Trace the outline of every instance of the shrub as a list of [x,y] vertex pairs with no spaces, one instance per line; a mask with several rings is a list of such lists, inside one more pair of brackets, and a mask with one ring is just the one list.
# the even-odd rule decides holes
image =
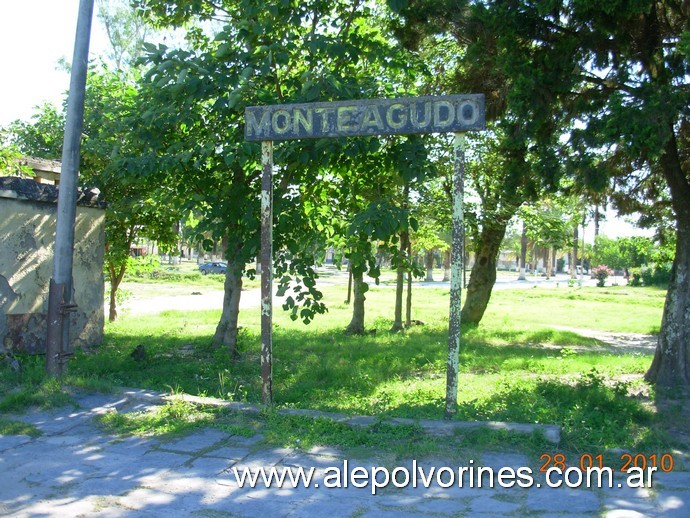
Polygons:
[[160,269],[161,265],[159,258],[155,256],[143,256],[139,257],[129,257],[127,261],[127,274],[137,277],[142,277],[148,274],[149,275]]
[[630,275],[629,286],[638,287],[642,286],[643,283],[642,278],[642,268],[631,268],[629,271]]
[[639,274],[642,283],[646,286],[654,286],[667,287],[670,280],[671,268],[670,264],[656,264],[658,265],[653,265],[642,267]]
[[609,267],[605,265],[599,265],[592,269],[592,276],[597,279],[597,287],[604,287],[607,277],[613,275],[613,271]]

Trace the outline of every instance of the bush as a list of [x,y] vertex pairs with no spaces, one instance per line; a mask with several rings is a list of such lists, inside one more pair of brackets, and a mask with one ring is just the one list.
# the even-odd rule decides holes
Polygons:
[[137,277],[142,277],[153,274],[155,272],[160,269],[161,265],[159,258],[155,256],[143,256],[139,257],[128,257],[127,264],[126,274]]
[[640,275],[642,282],[645,286],[652,286],[667,287],[670,280],[671,268],[670,264],[664,264],[662,265],[653,265],[641,268]]
[[597,283],[597,287],[604,287],[605,283],[607,277],[613,275],[613,271],[609,267],[605,265],[600,265],[592,269],[592,277],[596,278],[598,282]]
[[629,271],[630,275],[629,286],[638,287],[643,286],[642,275],[642,268],[631,268]]

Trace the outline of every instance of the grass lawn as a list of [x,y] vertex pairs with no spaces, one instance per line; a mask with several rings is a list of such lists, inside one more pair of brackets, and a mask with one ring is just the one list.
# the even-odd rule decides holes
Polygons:
[[[599,340],[553,326],[621,333],[653,333],[658,331],[665,293],[655,288],[563,288],[496,291],[480,327],[464,329],[460,357],[459,404],[456,419],[560,424],[563,428],[563,450],[592,453],[620,447],[635,452],[665,452],[677,445],[665,431],[674,416],[674,403],[657,412],[654,392],[639,379],[651,363],[651,353],[629,352],[604,346]],[[365,336],[344,336],[343,331],[350,319],[351,307],[343,303],[347,293],[343,286],[326,286],[323,293],[330,311],[307,326],[290,320],[278,307],[274,313],[274,398],[277,406],[305,408],[367,415],[441,419],[444,408],[449,290],[421,287],[414,291],[413,318],[424,322],[398,334],[390,334],[394,290],[387,286],[374,287],[367,294],[366,324],[369,331]],[[260,401],[260,322],[258,309],[240,313],[240,360],[232,361],[223,350],[213,350],[209,344],[219,317],[219,311],[166,312],[160,315],[128,316],[106,327],[105,344],[92,354],[80,352],[70,365],[71,381],[77,385],[114,384],[253,402]],[[312,435],[312,441],[343,443],[344,432],[336,433],[337,440],[318,427],[272,419],[283,441]],[[148,359],[137,362],[129,354],[140,343],[146,347]],[[472,439],[478,443],[492,440],[478,435]]]

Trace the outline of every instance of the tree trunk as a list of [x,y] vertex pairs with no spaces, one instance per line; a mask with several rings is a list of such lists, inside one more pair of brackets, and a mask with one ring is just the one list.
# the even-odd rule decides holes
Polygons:
[[113,322],[118,318],[117,299],[116,295],[122,280],[126,271],[126,260],[120,267],[116,273],[116,267],[114,263],[109,263],[108,268],[110,283],[109,306],[109,321]]
[[645,376],[647,380],[661,386],[690,386],[690,183],[681,166],[675,136],[672,134],[659,161],[665,178],[670,189],[672,203],[676,219],[676,252],[672,268],[662,319],[660,332],[653,362]]
[[526,266],[527,250],[528,242],[526,226],[523,220],[522,229],[521,241],[520,256],[520,269],[519,273],[518,280],[522,281],[526,281]]
[[222,346],[227,347],[229,355],[234,358],[238,356],[237,339],[241,291],[243,282],[242,276],[243,264],[237,264],[235,260],[228,260],[224,286],[224,292],[223,307],[220,320],[217,326],[213,340],[213,346],[218,347]]
[[596,255],[597,247],[597,237],[599,236],[600,226],[600,217],[599,206],[598,201],[595,206],[594,215],[594,235],[593,254]]
[[485,226],[482,230],[475,248],[476,256],[467,289],[467,297],[461,313],[461,322],[478,325],[481,320],[490,300],[492,289],[496,280],[497,259],[500,251],[500,247],[506,231],[506,224],[491,227]]
[[577,279],[577,265],[578,243],[579,238],[578,233],[578,225],[575,223],[573,232],[572,253],[572,257],[570,267],[570,273],[571,279]]
[[364,324],[365,308],[364,304],[366,299],[364,295],[368,288],[367,284],[363,280],[363,273],[357,273],[353,272],[353,313],[351,321],[344,332],[350,335],[359,335],[364,334]]
[[[411,319],[412,297],[412,273],[411,268],[407,273],[407,286],[406,309],[406,324],[405,324],[407,328],[411,327]],[[407,254],[410,261],[412,261],[412,249],[411,242],[408,235],[407,246]]]
[[348,281],[347,298],[344,303],[349,305],[351,303],[352,289],[353,278],[352,274],[351,263],[352,262],[348,261]]
[[442,282],[449,282],[451,275],[451,252],[449,248],[448,250],[443,253],[443,263],[444,273],[443,277]]
[[554,248],[551,244],[546,250],[546,278],[549,279],[553,276],[553,268]]
[[400,332],[403,328],[402,314],[403,306],[404,278],[406,269],[403,260],[403,259],[407,250],[407,243],[409,239],[409,233],[404,231],[400,233],[400,263],[397,267],[396,278],[395,308],[394,315],[394,322],[390,332]]
[[434,282],[433,276],[434,258],[434,251],[430,250],[425,253],[425,257],[426,275],[425,282]]

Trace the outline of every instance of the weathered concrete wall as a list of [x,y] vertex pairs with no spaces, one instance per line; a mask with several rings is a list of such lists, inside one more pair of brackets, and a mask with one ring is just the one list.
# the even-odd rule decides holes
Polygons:
[[[36,353],[45,351],[47,306],[49,281],[53,274],[53,255],[57,205],[53,202],[28,200],[11,191],[0,189],[0,353],[10,351]],[[104,321],[103,308],[104,288],[103,267],[105,210],[81,206],[77,208],[73,273],[75,302],[78,306],[77,313],[71,313],[70,341],[74,346],[95,345],[102,342]]]

